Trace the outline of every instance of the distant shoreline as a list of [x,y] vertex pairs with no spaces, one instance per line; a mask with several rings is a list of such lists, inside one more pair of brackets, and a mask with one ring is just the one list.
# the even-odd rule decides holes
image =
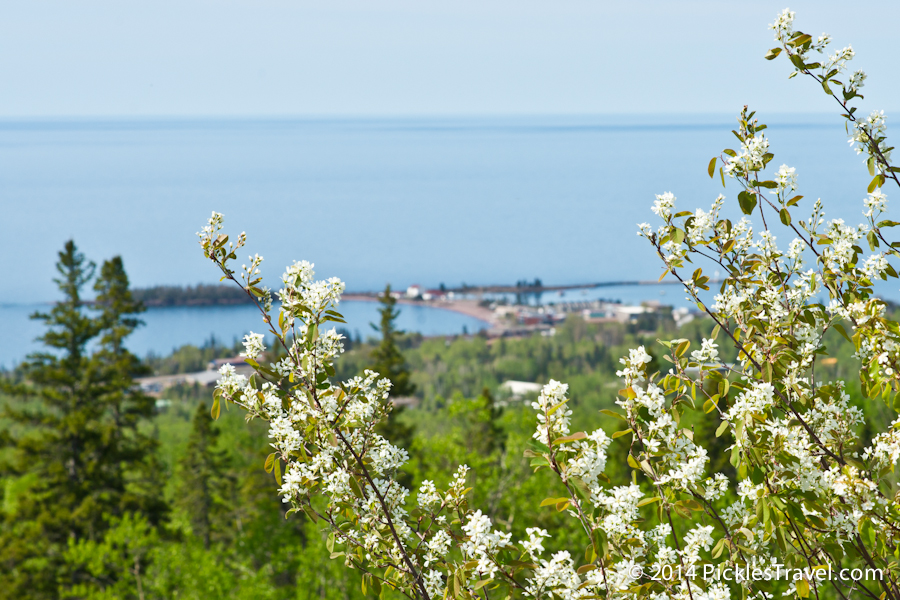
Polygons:
[[[150,288],[135,288],[132,292],[136,300],[140,300],[148,308],[205,307],[250,305],[254,302],[242,289],[224,285],[200,285],[183,287],[177,286],[157,286]],[[429,301],[400,298],[396,302],[405,305],[426,307],[447,310],[468,316],[483,322],[489,327],[493,325],[495,320],[493,311],[472,299],[434,300]],[[378,302],[378,295],[371,293],[347,293],[342,296],[342,301]]]
[[[477,300],[468,300],[466,299],[458,300],[425,301],[406,298],[400,298],[396,300],[398,304],[441,309],[459,313],[474,318],[483,322],[490,326],[494,325],[494,314],[492,310],[479,304]],[[356,293],[358,294],[346,294],[342,297],[342,301],[354,301],[377,302],[378,296]]]

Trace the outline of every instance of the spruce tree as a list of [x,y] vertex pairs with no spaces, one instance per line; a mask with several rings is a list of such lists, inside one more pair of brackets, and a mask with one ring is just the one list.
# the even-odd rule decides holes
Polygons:
[[140,423],[153,417],[156,401],[134,385],[134,378],[149,374],[150,369],[123,345],[124,339],[144,323],[135,316],[145,311],[145,307],[133,297],[121,257],[117,256],[103,263],[94,288],[96,293],[95,306],[100,329],[99,348],[93,357],[101,369],[104,388],[103,403],[108,407],[109,416],[115,421],[119,460],[131,467],[124,472],[126,487],[122,500],[123,509],[140,513],[146,516],[151,524],[157,524],[163,519],[167,510],[162,494],[163,486],[163,469],[157,453],[158,441],[140,428]]
[[[149,399],[134,390],[132,378],[137,371],[137,362],[120,343],[137,324],[129,321],[137,306],[128,303],[127,282],[120,262],[105,265],[98,283],[98,316],[87,308],[81,295],[96,269],[70,240],[59,254],[57,284],[63,297],[49,312],[32,315],[48,327],[39,339],[47,350],[30,355],[22,367],[24,383],[3,386],[11,398],[3,415],[10,425],[3,437],[10,447],[1,466],[7,489],[16,491],[4,499],[5,510],[0,528],[0,598],[57,598],[62,570],[63,553],[70,541],[99,539],[107,528],[109,516],[121,516],[125,510],[141,509],[156,523],[163,516],[164,506],[156,490],[156,499],[148,499],[143,491],[129,482],[136,471],[144,471],[147,455],[155,446],[138,433],[138,423],[153,411]],[[88,348],[99,340],[98,349],[91,355]]]
[[[397,343],[397,337],[404,332],[396,329],[395,321],[400,312],[396,308],[397,300],[391,294],[391,286],[388,284],[379,299],[380,326],[372,325],[375,330],[381,333],[381,341],[372,354],[373,363],[369,368],[392,381],[391,396],[395,398],[412,396],[417,388],[410,380],[410,373]],[[414,433],[413,428],[399,421],[403,408],[395,406],[388,418],[379,428],[379,433],[401,447],[410,447]]]
[[202,540],[205,548],[209,549],[212,541],[220,539],[229,528],[226,522],[234,483],[228,472],[229,462],[226,450],[215,448],[219,432],[205,403],[200,402],[194,415],[192,423],[192,430],[185,453],[180,463],[181,471],[181,481],[179,493],[179,504],[187,514],[193,533]]
[[380,332],[382,337],[381,342],[372,354],[374,362],[370,368],[392,381],[391,396],[404,397],[412,396],[416,392],[416,387],[410,380],[410,374],[404,358],[397,344],[397,337],[404,332],[396,330],[395,321],[400,312],[395,308],[397,301],[391,294],[391,286],[387,285],[383,294],[379,296],[380,310],[380,326],[372,325],[375,330]]

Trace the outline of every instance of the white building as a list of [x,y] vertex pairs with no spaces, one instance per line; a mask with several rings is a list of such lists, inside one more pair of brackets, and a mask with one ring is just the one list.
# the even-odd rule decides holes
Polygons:
[[509,392],[512,397],[516,398],[520,398],[528,394],[538,394],[543,387],[542,384],[537,383],[511,380],[508,380],[500,385],[500,388]]

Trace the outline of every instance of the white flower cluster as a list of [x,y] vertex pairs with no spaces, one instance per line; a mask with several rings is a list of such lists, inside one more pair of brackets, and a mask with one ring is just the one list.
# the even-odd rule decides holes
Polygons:
[[646,351],[644,346],[639,346],[638,348],[630,350],[627,358],[620,359],[620,363],[626,367],[616,373],[618,377],[623,377],[629,385],[643,381],[645,377],[645,373],[646,365],[653,359]]
[[420,486],[417,498],[419,506],[423,508],[430,508],[441,502],[441,497],[436,488],[433,481],[429,480],[423,480]]
[[461,529],[467,534],[468,539],[461,547],[464,556],[469,560],[474,560],[478,563],[475,569],[484,578],[494,578],[499,568],[494,555],[502,548],[510,545],[511,534],[492,530],[491,519],[478,510],[469,516],[468,522]]
[[871,446],[865,449],[863,456],[867,459],[871,459],[877,462],[881,466],[895,465],[900,458],[900,416],[892,422],[892,423],[889,431],[878,434],[872,441]]
[[266,348],[263,342],[264,340],[264,335],[251,332],[244,337],[243,344],[246,350],[240,355],[247,358],[255,360],[261,353],[265,352]]
[[597,497],[601,492],[600,484],[598,479],[605,469],[608,457],[606,452],[612,440],[605,433],[602,429],[598,429],[588,435],[587,440],[573,442],[568,444],[567,450],[574,451],[576,455],[568,459],[567,468],[563,476],[566,481],[574,477],[581,479],[588,487],[593,497]]
[[521,541],[520,543],[533,561],[537,561],[539,556],[544,552],[543,542],[543,538],[550,537],[548,532],[544,529],[538,528],[527,528],[526,533],[530,538],[526,541]]
[[568,386],[552,379],[548,384],[543,387],[540,395],[536,401],[532,403],[532,407],[539,411],[537,418],[539,423],[533,438],[548,446],[557,438],[568,435],[570,419],[572,412],[565,406]]
[[725,160],[724,173],[730,177],[734,178],[747,176],[751,172],[760,170],[765,166],[764,155],[768,153],[769,142],[764,134],[757,134],[741,142],[741,147],[735,156]]
[[733,422],[750,419],[754,414],[764,414],[770,409],[774,402],[774,388],[771,383],[754,381],[749,388],[739,394],[732,405],[727,412],[723,415],[726,420]]
[[858,154],[866,154],[873,158],[876,169],[882,172],[890,162],[892,152],[886,139],[886,117],[883,110],[872,112],[866,119],[855,123],[855,127],[851,134],[849,142],[855,149]]
[[775,22],[769,25],[769,28],[775,30],[775,40],[781,43],[787,43],[790,39],[794,31],[793,26],[796,12],[785,9],[777,15]]
[[693,360],[701,364],[708,363],[714,363],[718,361],[719,355],[718,347],[713,340],[704,338],[702,341],[701,348],[698,350],[692,351],[691,356]]
[[672,213],[676,199],[674,195],[670,192],[665,193],[660,195],[656,195],[656,201],[651,209],[663,220],[668,220]]
[[709,212],[705,212],[698,208],[690,220],[690,224],[687,228],[687,237],[693,245],[704,239],[707,235],[713,231],[718,219],[719,212],[724,202],[725,197],[720,194],[715,200]]
[[246,244],[246,235],[243,231],[239,236],[237,242],[232,241],[228,242],[227,250],[224,244],[217,244],[220,237],[224,239],[225,236],[221,232],[223,228],[224,216],[220,213],[213,211],[205,226],[196,234],[200,239],[200,244],[203,249],[205,255],[209,258],[217,255],[220,259],[233,255],[233,252]]
[[886,210],[887,204],[887,198],[886,194],[882,193],[880,188],[868,194],[868,195],[864,202],[865,209],[863,213],[866,217],[873,220],[875,219]]
[[714,501],[724,496],[728,489],[729,482],[726,476],[721,473],[716,473],[713,478],[707,478],[704,484],[705,492],[704,497],[710,501]]
[[552,556],[550,560],[539,559],[538,564],[529,580],[525,591],[528,597],[537,598],[551,597],[555,596],[561,600],[575,600],[591,596],[590,590],[582,587],[582,580],[575,570],[574,563],[569,552],[561,551]]
[[330,308],[335,309],[339,304],[341,295],[345,289],[345,285],[339,278],[332,278],[322,281],[314,281],[314,265],[306,261],[296,262],[289,267],[282,276],[282,281],[285,287],[278,294],[285,311],[295,317],[295,312],[302,307],[315,314],[320,313]]
[[864,81],[866,80],[867,76],[865,72],[861,70],[856,70],[851,76],[848,83],[847,87],[848,91],[856,92],[864,86]]
[[596,506],[604,508],[606,512],[600,523],[601,527],[611,539],[627,539],[633,537],[640,537],[644,534],[636,527],[635,522],[639,516],[639,511],[637,505],[644,497],[638,485],[632,484],[628,486],[618,486],[604,492],[594,500]]
[[844,71],[846,65],[856,54],[850,45],[830,55],[826,61],[823,61],[821,68],[823,72],[830,72],[833,70],[837,70],[839,74]]
[[775,180],[777,186],[775,190],[769,193],[775,195],[781,195],[797,190],[797,180],[796,169],[783,164],[776,173]]
[[843,219],[831,219],[824,233],[827,237],[831,239],[831,243],[823,248],[821,258],[826,267],[835,271],[840,271],[851,262],[855,254],[855,247],[859,239],[865,235],[866,227],[862,225],[855,227],[845,225]]

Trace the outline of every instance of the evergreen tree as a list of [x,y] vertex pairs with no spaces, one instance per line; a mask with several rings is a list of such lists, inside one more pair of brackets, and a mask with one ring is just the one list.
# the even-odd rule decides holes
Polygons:
[[[395,308],[397,301],[391,294],[391,286],[388,284],[379,299],[380,326],[372,325],[375,330],[380,332],[382,337],[380,344],[372,353],[373,364],[369,368],[392,381],[391,396],[395,398],[412,396],[417,388],[410,380],[410,373],[405,360],[397,344],[397,337],[404,332],[396,330],[395,321],[400,312]],[[401,447],[407,448],[411,445],[414,433],[413,428],[399,421],[403,408],[395,406],[388,419],[381,424],[379,433]]]
[[406,397],[411,396],[415,393],[416,387],[410,380],[410,374],[404,358],[397,344],[397,338],[404,333],[396,329],[395,322],[400,312],[395,308],[397,301],[391,294],[391,286],[387,285],[383,294],[378,298],[381,305],[380,312],[380,326],[372,325],[375,330],[380,332],[382,337],[380,344],[372,353],[374,363],[370,368],[392,381],[391,396]]
[[214,538],[220,538],[228,528],[228,524],[223,522],[227,517],[234,483],[228,473],[229,462],[226,450],[216,449],[216,443],[219,433],[204,402],[200,402],[194,414],[191,433],[185,454],[181,460],[181,481],[179,497],[179,503],[186,512],[194,534],[203,541],[204,547],[208,550]]
[[92,358],[100,365],[105,394],[103,401],[116,425],[119,459],[132,467],[124,472],[127,486],[121,502],[124,509],[141,513],[153,524],[158,524],[168,510],[162,495],[164,470],[157,453],[158,445],[156,439],[139,428],[139,422],[153,418],[156,400],[142,392],[134,383],[134,378],[150,374],[150,369],[124,347],[123,340],[144,322],[134,316],[145,311],[144,305],[133,297],[121,257],[116,256],[102,264],[100,275],[95,283],[97,318],[100,328],[99,349]]
[[[95,268],[70,240],[59,254],[57,284],[64,298],[48,312],[32,315],[48,328],[40,340],[48,350],[30,355],[22,367],[24,383],[3,386],[14,401],[8,403],[3,414],[10,425],[3,438],[10,447],[1,466],[7,489],[15,491],[5,497],[3,519],[0,525],[0,597],[56,598],[62,575],[63,552],[72,541],[101,539],[110,519],[134,508],[146,511],[155,523],[165,514],[157,484],[156,499],[148,499],[130,480],[138,463],[144,472],[147,456],[155,447],[138,432],[138,423],[153,410],[148,398],[133,390],[133,376],[137,371],[137,361],[120,344],[137,324],[129,320],[136,307],[128,304],[127,283],[120,260],[115,264],[106,263],[98,283],[99,317],[90,314],[81,296],[84,288],[94,276]],[[98,351],[91,355],[86,348],[102,334]],[[77,572],[66,576],[77,580]]]

